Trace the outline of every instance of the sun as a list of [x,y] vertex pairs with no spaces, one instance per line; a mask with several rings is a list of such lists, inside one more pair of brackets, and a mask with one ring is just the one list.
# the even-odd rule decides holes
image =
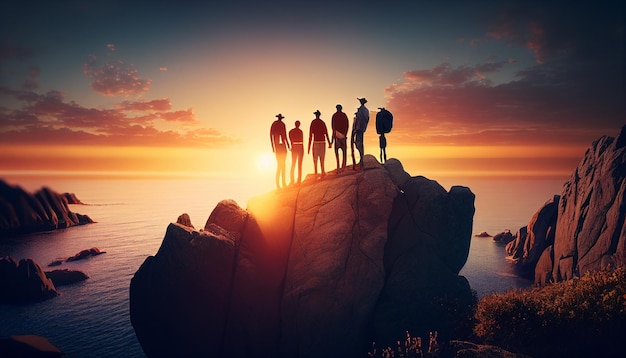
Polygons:
[[256,162],[257,167],[260,171],[267,172],[275,169],[275,161],[274,157],[271,153],[267,153],[267,152],[259,155]]

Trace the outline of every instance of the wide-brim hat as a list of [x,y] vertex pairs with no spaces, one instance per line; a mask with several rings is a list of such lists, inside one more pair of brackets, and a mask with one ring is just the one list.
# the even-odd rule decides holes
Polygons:
[[360,102],[362,104],[367,103],[367,99],[365,98],[358,98],[357,96],[357,98]]
[[282,114],[278,114],[275,116],[279,119],[281,119],[285,118]]

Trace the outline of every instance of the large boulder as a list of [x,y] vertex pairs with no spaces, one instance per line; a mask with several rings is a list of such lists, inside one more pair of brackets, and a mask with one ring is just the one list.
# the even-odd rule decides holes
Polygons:
[[92,219],[85,215],[78,214],[69,210],[68,199],[77,200],[73,194],[59,194],[46,186],[33,194],[28,193],[18,186],[12,186],[0,179],[0,239],[10,236],[67,228],[72,226],[93,223]]
[[565,183],[558,208],[558,217],[555,235],[553,277],[557,280],[562,280],[607,266],[620,266],[626,263],[626,127],[625,125],[617,138],[604,136],[595,141],[587,151],[569,180]]
[[46,277],[50,279],[56,287],[73,284],[79,282],[84,281],[90,277],[83,272],[76,270],[62,269],[47,271],[45,273]]
[[596,140],[587,151],[568,181],[564,185],[561,195],[556,195],[541,208],[531,220],[528,226],[521,229],[515,240],[509,243],[506,248],[507,252],[517,263],[523,274],[535,280],[535,284],[540,285],[550,282],[567,280],[593,270],[626,265],[626,126],[623,126],[617,138],[604,136]]
[[[302,185],[270,192],[249,200],[247,210],[243,210],[233,201],[220,201],[201,232],[176,223],[169,226],[161,247],[155,256],[148,257],[131,281],[130,294],[131,323],[147,356],[190,356],[277,357],[360,356],[367,350],[367,340],[384,340],[388,331],[401,332],[412,327],[419,318],[420,327],[439,327],[441,316],[425,314],[436,310],[448,296],[471,300],[471,291],[466,280],[457,275],[467,259],[471,239],[474,196],[468,188],[454,187],[448,192],[436,183],[420,177],[412,178],[404,171],[399,161],[391,159],[382,167],[372,155],[364,157],[364,168],[351,174],[331,175],[320,181],[307,179]],[[398,314],[409,303],[420,308],[405,318]]]
[[552,199],[548,200],[534,215],[531,219],[528,225],[519,230],[514,240],[510,242],[506,245],[506,251],[509,256],[517,265],[517,272],[522,276],[533,280],[535,273],[535,267],[539,259],[546,248],[554,243],[554,238],[556,227],[558,205],[560,196],[555,194]]
[[55,287],[53,283],[45,274],[41,267],[31,259],[23,259],[18,262],[10,256],[0,258],[0,287],[3,287],[0,291],[0,303],[26,303],[39,301],[54,297],[58,295]]

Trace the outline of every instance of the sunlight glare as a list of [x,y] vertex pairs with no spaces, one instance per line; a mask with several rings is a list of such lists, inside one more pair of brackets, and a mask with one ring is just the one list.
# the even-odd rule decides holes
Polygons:
[[266,153],[268,152],[264,153],[263,153],[258,156],[256,164],[257,164],[257,168],[262,171],[267,171],[274,170],[275,168],[275,159],[272,153]]

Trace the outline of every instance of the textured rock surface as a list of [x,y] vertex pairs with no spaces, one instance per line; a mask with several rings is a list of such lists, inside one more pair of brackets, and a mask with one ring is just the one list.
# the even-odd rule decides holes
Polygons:
[[[395,338],[414,325],[436,325],[430,320],[442,318],[426,314],[442,303],[435,298],[452,295],[462,300],[472,296],[466,280],[458,275],[467,258],[471,238],[474,196],[468,188],[456,187],[447,192],[435,182],[421,177],[412,178],[403,170],[400,162],[391,159],[382,167],[373,156],[365,156],[365,170],[329,176],[323,181],[305,181],[301,186],[275,191],[250,199],[246,211],[232,201],[221,201],[211,214],[202,232],[177,224],[169,225],[161,247],[154,257],[148,257],[131,281],[130,296],[131,320],[144,351],[150,356],[180,355],[292,357],[347,356],[362,355],[367,346],[366,339],[389,333]],[[401,312],[406,302],[421,307],[415,312]]]
[[527,226],[520,229],[517,234],[514,240],[508,243],[506,247],[506,251],[510,258],[517,263],[518,273],[530,279],[533,279],[536,264],[546,248],[554,243],[554,238],[556,227],[557,213],[560,196],[556,195],[544,204],[534,215]]
[[58,294],[52,281],[47,277],[40,266],[30,259],[23,259],[18,262],[10,257],[0,258],[0,286],[3,288],[0,291],[0,303],[26,303],[39,301],[54,297]]
[[571,177],[564,186],[559,205],[554,246],[554,256],[553,277],[557,280],[567,279],[576,274],[580,274],[609,265],[613,266],[626,264],[626,135],[626,125],[617,138],[605,136],[595,141],[589,149]]
[[[507,245],[507,254],[511,255],[530,278],[535,277],[535,284],[543,284],[547,282],[567,280],[590,271],[608,267],[624,266],[626,263],[626,127],[624,126],[617,138],[604,136],[595,141],[588,150],[568,181],[564,185],[561,195],[557,195],[536,213],[528,226],[521,229],[515,240]],[[524,228],[528,229],[528,235],[524,235]]]
[[0,178],[0,239],[10,236],[65,228],[94,222],[88,216],[70,212],[68,205],[68,197],[74,201],[75,195],[59,194],[50,189],[45,187],[33,194],[28,193],[18,186],[10,186]]

